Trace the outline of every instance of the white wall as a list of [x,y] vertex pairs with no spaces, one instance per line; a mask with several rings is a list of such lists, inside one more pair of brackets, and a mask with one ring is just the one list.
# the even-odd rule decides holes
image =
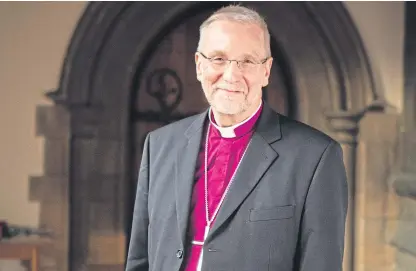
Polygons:
[[49,103],[44,96],[45,92],[55,89],[58,85],[61,66],[70,37],[85,4],[81,2],[20,2],[0,2],[0,92],[1,96],[0,105],[1,110],[0,121],[3,127],[8,127],[0,133],[0,219],[6,219],[14,223],[37,226],[39,213],[38,203],[28,203],[28,175],[43,175],[43,138],[35,136],[35,111],[36,105]]
[[[43,97],[44,93],[57,87],[62,63],[72,32],[85,5],[83,2],[0,2],[0,121],[2,129],[0,133],[0,220],[6,220],[13,223],[37,227],[39,220],[39,203],[28,202],[28,176],[33,175],[43,175],[43,150],[44,140],[40,137],[35,137],[35,111],[36,105],[50,103]],[[22,269],[17,262],[0,260],[0,271],[17,271]]]

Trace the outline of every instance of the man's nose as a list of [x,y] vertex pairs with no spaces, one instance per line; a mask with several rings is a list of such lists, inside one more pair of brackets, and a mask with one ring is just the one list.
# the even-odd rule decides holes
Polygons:
[[226,81],[233,82],[238,81],[242,74],[242,73],[236,61],[230,61],[226,67],[225,68],[223,73],[223,77]]

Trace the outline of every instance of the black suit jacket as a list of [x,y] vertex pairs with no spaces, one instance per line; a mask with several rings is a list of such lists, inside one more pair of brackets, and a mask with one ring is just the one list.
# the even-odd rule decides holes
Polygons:
[[[278,114],[265,104],[255,131],[235,179],[211,229],[203,249],[204,253],[202,271],[221,271],[338,271],[342,269],[345,224],[347,209],[347,183],[341,146],[328,136],[306,125]],[[140,169],[133,219],[131,238],[126,267],[127,271],[174,271],[183,269],[191,246],[186,234],[189,221],[191,196],[194,180],[195,167],[208,111],[166,126],[149,133],[146,139]]]

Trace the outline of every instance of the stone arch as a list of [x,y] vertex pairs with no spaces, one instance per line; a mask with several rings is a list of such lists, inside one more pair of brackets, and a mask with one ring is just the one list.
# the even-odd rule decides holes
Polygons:
[[[53,260],[58,270],[83,270],[86,265],[88,270],[103,270],[118,269],[124,262],[127,222],[125,218],[126,206],[128,202],[125,184],[132,175],[129,171],[131,155],[131,135],[130,118],[132,87],[137,70],[144,64],[153,45],[175,25],[191,13],[214,8],[225,3],[187,2],[128,2],[94,3],[88,5],[75,30],[63,66],[58,90],[46,94],[57,104],[50,108],[39,108],[38,125],[47,142],[46,162],[52,167],[62,167],[51,172],[54,177],[45,176],[31,182],[38,191],[46,191],[52,186],[59,190],[53,201],[60,211],[56,219],[41,217],[41,223],[59,233],[55,246],[60,249],[45,251],[44,255]],[[252,6],[266,17],[273,39],[272,47],[279,51],[286,70],[288,83],[291,87],[295,107],[292,113],[294,117],[337,137],[345,144],[354,143],[357,130],[357,122],[368,109],[383,107],[382,97],[375,89],[368,59],[363,47],[361,39],[348,13],[342,3],[294,2],[246,2],[243,4]],[[347,167],[353,183],[354,177],[355,150],[347,148]],[[41,209],[46,210],[52,205],[44,200],[46,192],[33,193],[32,199],[42,200]],[[119,253],[106,254],[109,246],[114,252],[114,246],[121,248]],[[328,118],[333,124],[331,130],[327,124]]]

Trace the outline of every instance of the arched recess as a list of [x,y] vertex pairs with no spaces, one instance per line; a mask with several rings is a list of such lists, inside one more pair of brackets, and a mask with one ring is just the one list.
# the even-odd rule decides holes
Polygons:
[[[128,224],[126,209],[129,203],[126,185],[131,177],[131,124],[132,96],[138,69],[142,69],[152,46],[176,25],[192,14],[217,7],[226,3],[198,2],[93,2],[88,5],[74,32],[64,63],[59,86],[56,91],[46,94],[57,104],[51,108],[40,108],[38,124],[40,132],[46,137],[46,162],[52,170],[44,176],[33,181],[33,198],[41,201],[41,209],[46,213],[53,206],[59,214],[55,217],[41,214],[41,224],[58,232],[54,249],[43,251],[43,257],[59,270],[121,270],[125,255],[126,231]],[[244,2],[265,16],[274,39],[273,46],[279,53],[284,69],[283,73],[293,101],[291,116],[339,138],[345,144],[355,143],[356,123],[363,113],[381,99],[374,86],[368,60],[358,33],[342,2]],[[354,179],[355,152],[353,146],[346,155],[350,179]],[[44,200],[51,186],[57,189],[53,201]],[[327,125],[328,119],[335,124],[335,131]]]

